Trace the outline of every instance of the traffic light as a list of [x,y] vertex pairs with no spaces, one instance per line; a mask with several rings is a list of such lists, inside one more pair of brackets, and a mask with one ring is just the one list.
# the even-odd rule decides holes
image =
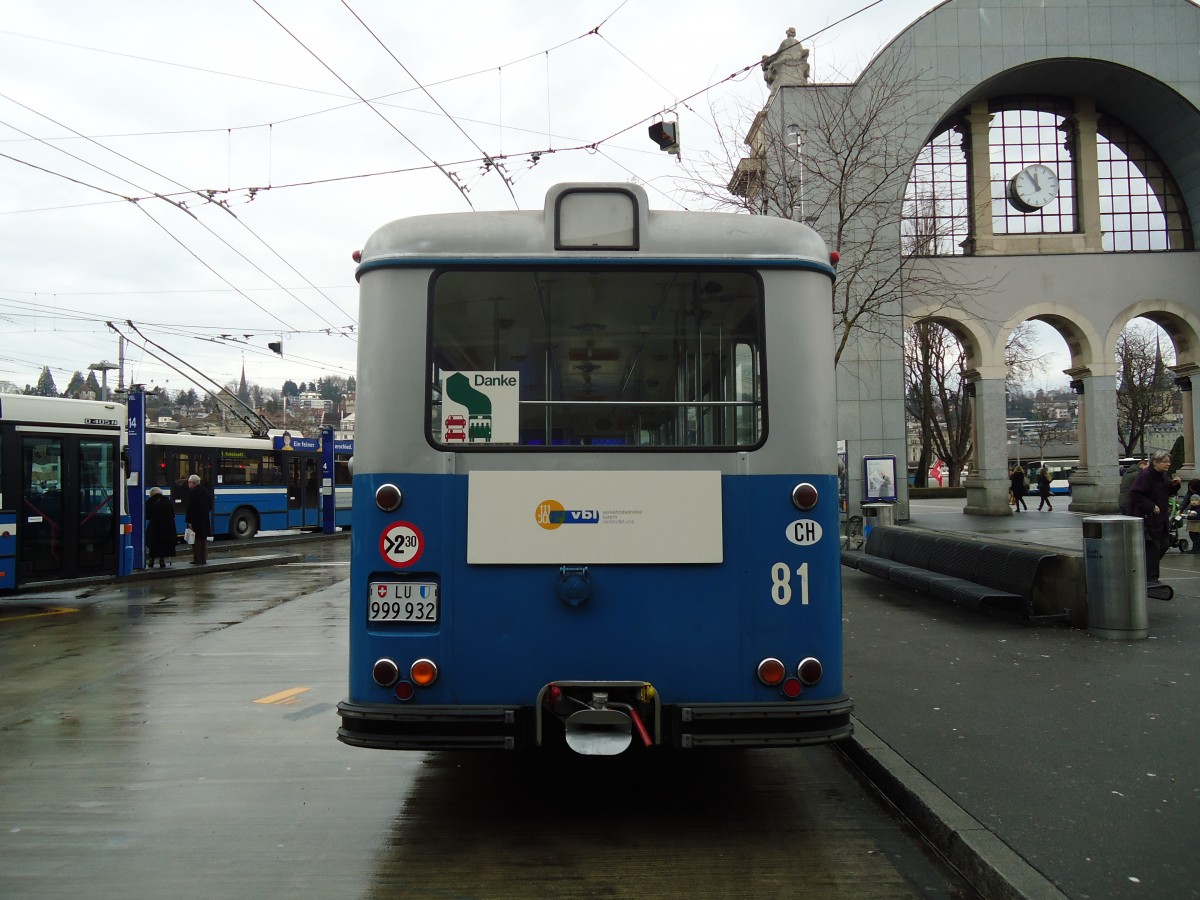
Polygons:
[[678,122],[656,122],[649,126],[648,132],[652,140],[664,151],[678,156],[680,152],[678,141]]
[[268,342],[268,348],[272,351],[282,356],[282,340],[276,342]]

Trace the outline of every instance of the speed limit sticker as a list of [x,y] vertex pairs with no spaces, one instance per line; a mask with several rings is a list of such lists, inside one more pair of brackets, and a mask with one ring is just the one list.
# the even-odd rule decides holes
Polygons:
[[402,569],[411,565],[423,554],[424,540],[421,531],[412,523],[401,521],[390,524],[383,532],[380,539],[380,552],[386,562],[392,566]]

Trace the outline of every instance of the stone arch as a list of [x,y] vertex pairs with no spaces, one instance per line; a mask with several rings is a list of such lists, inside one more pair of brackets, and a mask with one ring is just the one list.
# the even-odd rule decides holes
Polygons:
[[[992,342],[987,330],[981,321],[964,310],[944,307],[932,308],[927,307],[906,311],[904,318],[905,327],[924,322],[930,322],[940,325],[952,334],[963,349],[966,369],[982,370],[995,363],[990,359]],[[999,363],[1004,364],[1002,355]]]
[[1119,311],[1111,323],[1105,342],[1105,352],[1109,359],[1115,359],[1117,343],[1120,333],[1131,319],[1141,317],[1152,321],[1167,333],[1175,348],[1176,362],[1170,367],[1176,378],[1176,385],[1182,394],[1181,403],[1183,414],[1182,432],[1184,437],[1185,455],[1179,472],[1185,480],[1195,475],[1197,460],[1196,442],[1200,432],[1196,427],[1200,420],[1200,395],[1193,388],[1193,380],[1200,378],[1200,317],[1193,308],[1176,301],[1157,299],[1145,299],[1130,304]]
[[1002,361],[1009,336],[1022,322],[1030,320],[1041,321],[1054,328],[1065,341],[1071,358],[1070,369],[1087,367],[1094,370],[1105,362],[1102,357],[1098,359],[1097,354],[1103,346],[1101,336],[1094,326],[1081,311],[1057,302],[1049,301],[1032,304],[1016,311],[1004,325],[997,337],[995,352],[999,353]]
[[1200,364],[1200,317],[1192,310],[1172,301],[1154,300],[1141,300],[1120,310],[1110,325],[1108,333],[1105,338],[1104,351],[1108,360],[1115,359],[1117,341],[1120,333],[1132,319],[1140,317],[1148,319],[1163,329],[1172,340],[1176,355],[1176,366],[1192,368]]

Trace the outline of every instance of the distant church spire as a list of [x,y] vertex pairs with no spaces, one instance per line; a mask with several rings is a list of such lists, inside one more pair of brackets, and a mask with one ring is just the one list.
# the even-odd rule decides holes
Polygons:
[[249,404],[250,397],[248,387],[245,371],[244,357],[243,362],[240,381],[237,394],[238,398],[244,403]]

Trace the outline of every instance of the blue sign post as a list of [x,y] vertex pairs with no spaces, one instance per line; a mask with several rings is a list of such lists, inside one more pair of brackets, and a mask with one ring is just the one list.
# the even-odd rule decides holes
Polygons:
[[321,428],[321,480],[322,530],[324,534],[333,534],[336,529],[336,501],[334,487],[334,433],[331,427],[326,426]]
[[130,469],[126,479],[127,491],[127,505],[132,527],[132,568],[145,569],[145,510],[146,488],[144,482],[145,458],[145,392],[139,387],[134,387],[128,392],[127,407],[127,428]]

